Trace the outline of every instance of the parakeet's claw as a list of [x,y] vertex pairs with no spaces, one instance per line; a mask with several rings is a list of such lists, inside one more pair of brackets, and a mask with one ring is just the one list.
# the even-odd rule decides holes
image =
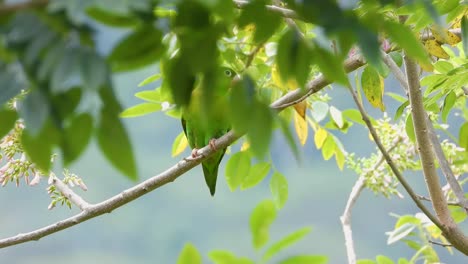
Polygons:
[[216,140],[217,139],[211,139],[209,142],[209,146],[213,151],[217,151],[216,142],[215,144]]
[[185,161],[194,161],[200,159],[204,157],[203,155],[198,154],[198,150],[200,149],[194,148],[191,153],[191,156],[189,157],[184,158]]

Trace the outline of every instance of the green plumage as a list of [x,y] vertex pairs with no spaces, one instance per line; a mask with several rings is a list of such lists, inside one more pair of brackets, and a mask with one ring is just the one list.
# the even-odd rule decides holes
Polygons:
[[[200,86],[193,90],[189,106],[182,109],[182,126],[190,146],[193,149],[199,149],[209,144],[212,139],[219,138],[230,130],[230,125],[228,121],[226,105],[230,82],[235,75],[233,71],[229,69],[224,69],[224,75],[229,81],[224,80],[218,83],[225,87],[216,87],[216,91],[212,91],[212,96],[207,100],[203,95],[204,87]],[[202,166],[205,180],[212,196],[215,194],[219,165],[225,153],[226,149],[220,149],[208,159],[202,162]],[[202,107],[201,103],[209,103],[211,107]],[[205,111],[209,108],[209,112]]]

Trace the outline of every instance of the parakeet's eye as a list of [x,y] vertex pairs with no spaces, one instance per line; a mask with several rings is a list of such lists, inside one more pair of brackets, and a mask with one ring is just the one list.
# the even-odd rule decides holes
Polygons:
[[232,75],[232,71],[227,69],[224,71],[224,72],[227,77],[231,77]]

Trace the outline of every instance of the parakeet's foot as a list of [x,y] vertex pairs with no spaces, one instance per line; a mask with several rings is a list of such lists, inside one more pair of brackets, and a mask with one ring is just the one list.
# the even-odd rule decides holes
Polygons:
[[217,151],[217,148],[215,143],[216,139],[215,140],[214,138],[210,140],[209,143],[210,148],[214,151]]
[[184,160],[189,161],[197,160],[202,158],[205,156],[201,155],[200,154],[199,156],[198,151],[200,149],[194,148],[191,153],[191,157],[188,157],[184,158]]

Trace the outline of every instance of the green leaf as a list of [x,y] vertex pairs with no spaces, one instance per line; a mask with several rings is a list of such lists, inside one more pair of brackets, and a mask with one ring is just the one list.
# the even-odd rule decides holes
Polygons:
[[450,91],[452,92],[448,93],[444,100],[443,107],[442,106],[441,117],[443,122],[447,122],[447,118],[457,99],[457,97],[454,91]]
[[147,102],[149,103],[142,103],[131,107],[124,110],[120,115],[120,117],[127,118],[132,117],[136,117],[148,114],[155,112],[160,111],[162,108],[161,104]]
[[416,225],[408,223],[405,223],[397,228],[391,232],[389,232],[389,236],[387,240],[387,244],[389,245],[394,243],[404,238],[410,234],[416,227]]
[[383,20],[383,27],[385,31],[390,37],[394,41],[406,51],[410,55],[420,62],[424,64],[429,64],[430,62],[429,58],[423,46],[412,31],[406,26],[399,23],[388,20]]
[[42,170],[46,173],[48,173],[50,169],[51,165],[51,161],[52,149],[53,145],[60,139],[60,135],[56,129],[52,126],[51,122],[47,122],[43,127],[40,132],[36,135],[31,134],[27,128],[22,132],[21,139],[21,143],[28,158],[34,163]]
[[293,256],[283,260],[278,264],[324,264],[328,263],[328,257],[324,256],[303,255],[302,255],[297,255],[299,256]]
[[281,209],[284,205],[286,202],[288,198],[288,183],[286,179],[282,174],[277,171],[275,171],[270,181],[270,190],[272,194],[277,209]]
[[262,247],[268,242],[269,238],[269,228],[270,226],[276,218],[277,214],[276,208],[273,201],[269,200],[265,200],[260,202],[253,211],[250,218],[250,229],[251,231],[253,244],[255,249],[258,249]]
[[311,231],[311,227],[304,227],[288,235],[272,245],[267,249],[262,258],[262,262],[267,262],[273,256],[282,250],[290,246],[300,240],[305,236]]
[[253,152],[256,156],[261,158],[265,156],[269,149],[269,145],[271,140],[272,135],[273,123],[273,115],[270,107],[266,105],[261,103],[257,103],[253,113],[250,113],[250,127],[248,131],[247,137],[251,143],[251,148]]
[[382,78],[376,69],[368,65],[363,71],[361,77],[361,85],[365,96],[370,104],[374,107],[378,108],[384,112],[385,108],[383,101],[384,87],[384,83]]
[[0,126],[0,139],[1,139],[10,132],[13,128],[18,118],[18,115],[16,111],[5,109],[1,110],[0,111],[0,121],[1,119]]
[[268,162],[259,162],[250,168],[248,176],[244,178],[241,184],[241,190],[244,190],[255,186],[263,180],[268,174],[271,168],[271,164]]
[[159,57],[161,56],[163,47],[161,39],[162,37],[162,33],[151,25],[145,25],[140,27],[117,44],[113,49],[108,59],[111,64],[114,71],[127,71],[136,69],[156,62]]
[[161,74],[159,73],[152,75],[148,77],[138,84],[138,87],[141,87],[154,82],[160,79],[161,78]]
[[397,65],[397,66],[401,67],[403,62],[403,58],[400,52],[394,51],[393,51],[388,54],[389,56],[390,54],[390,56]]
[[93,126],[93,120],[91,116],[87,113],[83,113],[69,120],[68,125],[64,127],[62,140],[61,144],[61,148],[63,153],[63,157],[65,166],[66,166],[76,159],[84,151],[90,140],[92,134]]
[[4,104],[17,95],[21,92],[21,89],[25,88],[17,78],[15,73],[0,68],[0,84],[2,85],[1,89],[0,98],[0,106],[1,108]]
[[461,31],[463,47],[464,54],[468,54],[468,16],[466,15],[465,14],[462,18],[461,23]]
[[408,261],[408,260],[404,258],[400,258],[398,261],[398,264],[412,264],[412,263]]
[[466,152],[467,150],[468,152],[468,122],[466,122],[460,127],[459,136],[459,143],[460,147],[464,148]]
[[101,23],[109,26],[118,27],[128,27],[135,26],[139,22],[137,18],[128,15],[113,13],[101,8],[94,6],[90,7],[86,9],[86,14],[97,21]]
[[226,165],[225,174],[226,180],[231,191],[232,192],[236,190],[247,176],[250,170],[251,165],[250,162],[250,158],[247,152],[243,151],[235,153],[231,156]]
[[356,109],[347,109],[342,112],[343,116],[344,117],[352,121],[353,122],[363,125],[365,125],[365,122],[363,121],[361,113]]
[[97,54],[93,52],[88,51],[84,51],[80,58],[80,67],[81,77],[83,81],[84,88],[91,90],[96,90],[100,87],[106,84],[106,83],[109,78],[109,74],[106,62]]
[[35,89],[26,95],[25,99],[19,104],[19,115],[24,121],[29,134],[32,136],[36,136],[40,132],[44,125],[50,113],[49,108],[49,103],[46,98],[42,95],[38,89]]
[[161,103],[161,90],[159,89],[155,89],[157,90],[143,91],[139,92],[135,94],[135,98],[136,97],[143,100],[154,103]]
[[266,6],[268,3],[264,0],[256,0],[248,2],[250,3],[242,9],[242,11],[238,21],[239,27],[243,27],[254,22],[255,26],[254,40],[256,43],[260,43],[264,42],[270,38],[279,26],[282,20],[280,16],[274,12],[267,10]]
[[244,257],[236,257],[232,252],[224,250],[214,250],[210,252],[208,256],[212,260],[214,264],[254,264],[254,261]]
[[248,132],[251,123],[255,121],[252,120],[252,113],[255,113],[255,107],[257,102],[255,96],[255,82],[249,77],[251,76],[246,75],[239,81],[234,83],[234,85],[231,89],[231,93],[229,99],[229,113],[230,119],[234,129],[238,133],[243,133]]
[[179,255],[177,262],[177,264],[201,264],[202,262],[202,258],[200,254],[194,245],[190,243],[187,243]]
[[112,91],[109,87],[103,87],[101,90],[101,99],[104,103],[104,107],[101,111],[100,119],[97,128],[97,134],[98,144],[105,157],[118,169],[132,180],[137,180],[137,175],[135,161],[129,138],[125,129],[121,121],[117,116],[120,111],[120,107]]
[[334,137],[329,135],[330,136],[327,136],[324,143],[323,144],[322,149],[322,153],[324,160],[328,160],[332,157],[335,152],[336,145]]
[[378,255],[376,258],[377,264],[394,264],[394,261],[387,257],[382,255]]
[[52,93],[56,94],[65,92],[76,86],[81,84],[79,76],[80,72],[80,56],[78,48],[67,48],[55,67],[52,72],[50,83],[50,89]]
[[412,116],[413,115],[409,114],[406,119],[406,121],[405,130],[407,135],[412,142],[415,142],[415,134],[413,121]]
[[314,62],[318,65],[322,73],[323,73],[327,80],[331,81],[335,81],[340,84],[346,85],[348,82],[348,78],[344,70],[342,62],[339,58],[327,50],[321,47],[317,42],[314,46],[314,50],[313,54],[314,58]]

